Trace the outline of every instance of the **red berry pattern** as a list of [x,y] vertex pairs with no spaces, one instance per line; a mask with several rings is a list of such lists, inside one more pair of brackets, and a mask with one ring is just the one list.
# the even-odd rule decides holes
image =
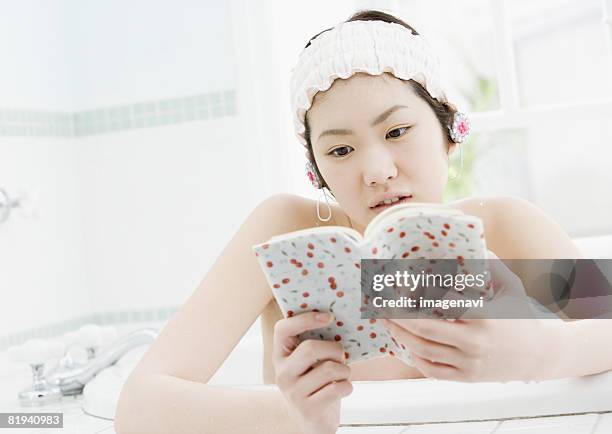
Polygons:
[[[384,221],[378,229],[369,234],[368,242],[357,243],[343,233],[309,233],[305,231],[293,238],[289,235],[252,247],[280,308],[287,318],[306,312],[332,312],[336,320],[317,329],[307,330],[299,335],[300,339],[319,339],[340,342],[344,349],[344,356],[352,362],[375,357],[397,357],[411,364],[409,351],[404,344],[400,344],[376,318],[360,318],[373,307],[369,295],[360,293],[361,271],[360,259],[371,259],[370,265],[378,266],[384,273],[384,266],[377,265],[380,260],[395,258],[455,258],[464,272],[470,272],[467,259],[478,259],[476,252],[486,252],[482,222],[473,216],[445,216],[432,214],[425,216],[413,216]],[[430,313],[435,317],[441,317],[440,311]],[[426,270],[432,272],[434,264]]]

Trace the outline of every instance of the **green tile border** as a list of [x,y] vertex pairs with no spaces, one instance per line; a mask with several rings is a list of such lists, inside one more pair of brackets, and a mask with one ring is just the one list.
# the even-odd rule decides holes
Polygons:
[[115,311],[98,313],[77,317],[63,321],[22,331],[4,336],[0,336],[0,351],[4,351],[11,346],[15,345],[19,345],[32,338],[50,338],[59,336],[70,331],[74,331],[83,325],[92,323],[99,325],[113,325],[125,323],[160,321],[165,321],[172,317],[176,312],[179,307],[173,306],[141,310]]
[[191,122],[201,121],[228,116],[235,116],[237,112],[235,89],[198,94],[184,97],[168,98],[73,112],[47,111],[20,109],[0,109],[0,137],[48,137],[75,138],[114,132]]

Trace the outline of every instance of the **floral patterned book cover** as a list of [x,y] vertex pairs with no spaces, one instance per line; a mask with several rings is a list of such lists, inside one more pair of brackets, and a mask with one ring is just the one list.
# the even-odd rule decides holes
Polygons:
[[[285,318],[307,311],[333,312],[336,320],[328,326],[319,329],[306,331],[299,335],[300,341],[307,339],[320,339],[340,342],[344,348],[348,363],[384,356],[398,357],[409,365],[414,365],[406,347],[395,340],[376,318],[362,318],[363,306],[361,302],[361,259],[457,259],[461,265],[464,259],[487,259],[482,219],[442,204],[422,203],[393,205],[376,216],[367,227],[363,235],[351,228],[336,226],[315,227],[272,237],[266,242],[252,247],[274,295]],[[492,289],[488,288],[487,297],[492,298]]]

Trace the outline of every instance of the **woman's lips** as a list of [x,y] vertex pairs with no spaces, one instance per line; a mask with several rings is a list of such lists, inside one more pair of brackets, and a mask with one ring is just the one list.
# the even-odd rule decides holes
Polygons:
[[406,203],[411,200],[413,196],[412,195],[401,198],[400,200],[390,204],[385,204],[377,206],[370,209],[377,213],[384,211],[386,209],[399,204]]

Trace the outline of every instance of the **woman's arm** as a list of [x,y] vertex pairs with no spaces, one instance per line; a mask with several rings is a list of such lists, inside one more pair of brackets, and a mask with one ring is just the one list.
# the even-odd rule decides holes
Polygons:
[[[502,260],[508,259],[505,264],[523,281],[527,295],[537,300],[551,300],[549,289],[537,284],[539,276],[543,274],[542,266],[547,262],[537,260],[566,259],[572,259],[583,258],[583,254],[562,227],[543,211],[529,201],[516,197],[498,197],[487,199],[487,204],[492,214],[492,230],[495,234],[494,242],[487,246],[491,250]],[[561,310],[554,313],[566,320],[571,321]]]
[[[583,259],[583,255],[560,225],[534,205],[523,199],[511,197],[494,198],[491,208],[495,210],[495,226],[501,237],[496,253],[501,258],[530,259]],[[542,364],[554,378],[573,377],[594,374],[612,369],[612,348],[609,344],[612,340],[612,319],[590,319],[576,320],[568,318],[559,310],[564,322],[550,323],[550,335],[544,338],[555,343],[549,347],[559,349],[549,353],[548,360]],[[540,289],[527,284],[535,280],[535,276],[540,272],[535,260],[530,262],[534,265],[529,267],[530,261],[524,261],[518,270],[514,270],[525,284],[528,295],[538,299]],[[606,303],[612,308],[609,297],[600,297],[599,303]],[[564,308],[568,312],[572,312],[572,301]]]
[[280,194],[268,198],[253,211],[217,259],[197,289],[170,320],[129,377],[121,392],[117,408],[115,424],[118,434],[147,433],[253,432],[280,433],[297,432],[286,412],[282,395],[278,390],[266,391],[248,391],[206,384],[221,365],[273,296],[250,246],[264,241],[274,235],[300,229],[305,225],[304,199],[286,194]]
[[287,433],[296,434],[300,432],[288,415],[284,398],[278,388],[268,391],[239,389],[210,385],[165,374],[142,374],[130,376],[122,390],[116,413],[115,430],[117,434],[156,434],[181,433],[187,434],[222,433],[249,434],[256,432],[275,434]]
[[585,376],[612,370],[612,332],[612,319],[585,319],[569,322],[559,322],[557,326],[556,340],[559,351],[550,355],[550,366],[556,369],[556,378]]

